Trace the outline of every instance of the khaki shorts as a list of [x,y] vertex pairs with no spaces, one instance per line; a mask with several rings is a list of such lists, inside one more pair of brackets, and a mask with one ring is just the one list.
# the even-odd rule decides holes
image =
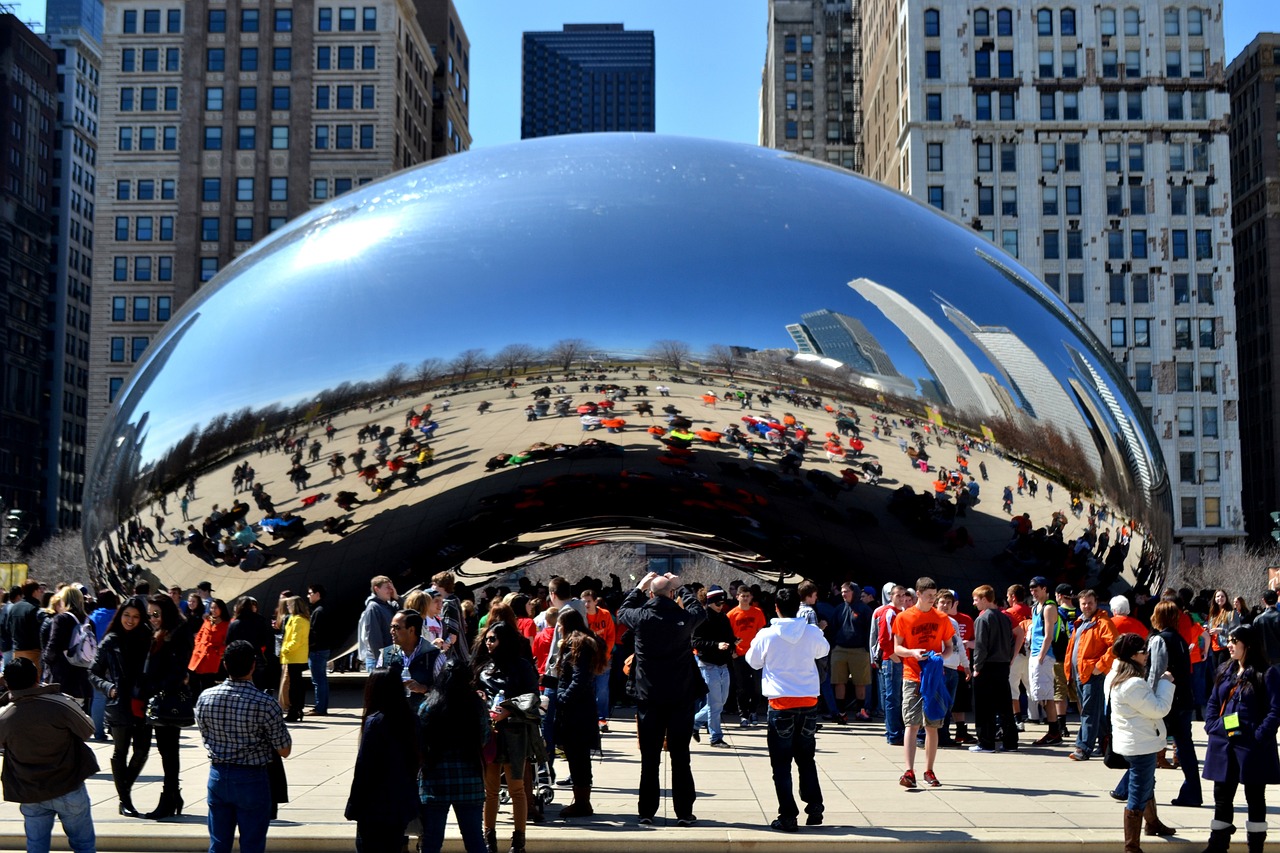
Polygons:
[[1018,654],[1011,660],[1009,683],[1012,698],[1016,700],[1020,695],[1020,686],[1026,686],[1029,694],[1030,690],[1028,655],[1024,654]]
[[1054,660],[1050,657],[1045,657],[1039,663],[1033,658],[1029,660],[1029,682],[1028,695],[1031,702],[1036,703],[1055,700],[1055,687]]
[[920,682],[904,678],[902,684],[902,714],[904,726],[923,726],[927,728],[941,728],[943,720],[929,720],[924,717],[923,701],[920,689]]
[[1055,663],[1054,670],[1055,685],[1054,690],[1054,699],[1060,702],[1065,701],[1076,702],[1078,705],[1078,696],[1074,682],[1069,682],[1066,677],[1064,663]]
[[867,649],[832,647],[830,656],[831,680],[832,685],[844,685],[850,678],[857,687],[871,684],[870,654]]

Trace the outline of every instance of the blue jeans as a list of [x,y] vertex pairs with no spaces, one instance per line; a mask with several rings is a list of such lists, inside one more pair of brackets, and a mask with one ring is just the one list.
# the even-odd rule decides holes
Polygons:
[[105,741],[107,738],[107,731],[104,719],[105,712],[106,694],[95,688],[94,689],[91,711],[91,715],[94,725],[94,739],[100,741]]
[[708,728],[712,742],[724,739],[721,721],[722,711],[730,690],[730,674],[728,665],[704,664],[699,660],[699,670],[708,688],[706,704],[695,716],[694,721],[695,729],[699,729],[705,724]]
[[240,853],[264,853],[272,807],[272,799],[267,769],[213,764],[210,769],[208,784],[208,825],[210,836],[210,853],[231,853],[237,825],[240,829]]
[[885,710],[885,734],[888,741],[901,741],[904,736],[904,725],[901,712],[903,664],[886,660],[880,663],[879,670],[881,705]]
[[1155,782],[1156,753],[1137,756],[1127,756],[1130,766],[1127,773],[1128,783],[1128,798],[1126,806],[1130,811],[1140,811],[1144,810],[1148,801],[1153,797]]
[[768,712],[767,745],[772,769],[772,776],[778,801],[778,816],[784,819],[795,819],[799,812],[792,788],[791,766],[794,760],[799,778],[799,793],[806,806],[806,815],[823,815],[824,806],[815,759],[818,710],[816,705],[808,708],[780,709],[770,708]]
[[594,692],[597,709],[597,719],[603,721],[609,719],[610,703],[609,683],[612,671],[607,670],[594,678]]
[[1080,724],[1076,740],[1076,748],[1088,754],[1094,749],[1101,734],[1104,705],[1104,674],[1093,674],[1088,682],[1077,682],[1077,690],[1079,698]]
[[315,695],[314,708],[317,714],[324,714],[328,712],[329,696],[329,688],[327,667],[329,654],[329,650],[317,650],[309,652],[308,663]]
[[[466,853],[486,853],[482,824],[483,802],[476,803],[453,803],[452,807],[460,830]],[[443,845],[450,806],[446,803],[430,802],[420,806],[420,816],[423,828],[422,849],[423,853],[439,853]]]
[[90,808],[90,801],[85,785],[81,784],[78,789],[59,797],[36,803],[22,803],[19,808],[24,820],[26,839],[26,848],[29,853],[48,853],[51,848],[51,837],[55,816],[59,819],[67,836],[71,849],[77,853],[93,853],[96,849],[96,838]]

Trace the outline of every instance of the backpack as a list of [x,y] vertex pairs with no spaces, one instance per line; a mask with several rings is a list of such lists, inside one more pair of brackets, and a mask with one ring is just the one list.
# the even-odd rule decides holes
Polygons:
[[69,646],[64,653],[67,660],[71,665],[81,668],[87,668],[91,666],[96,656],[98,645],[96,633],[92,624],[88,621],[78,625],[73,629]]

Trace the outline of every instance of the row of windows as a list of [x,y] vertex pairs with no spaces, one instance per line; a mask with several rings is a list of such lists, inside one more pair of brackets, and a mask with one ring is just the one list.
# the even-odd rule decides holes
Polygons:
[[[796,53],[797,49],[797,36],[794,34],[784,34],[784,53]],[[801,52],[810,53],[813,51],[813,36],[808,34],[799,36],[799,44]]]
[[[313,199],[321,200],[337,196],[352,189],[354,180],[350,178],[316,178],[313,185]],[[368,183],[370,179],[366,177],[359,179],[357,183],[361,185]]]
[[[1134,273],[1130,276],[1120,273],[1108,274],[1108,304],[1150,304],[1152,297],[1150,275],[1146,273]],[[1182,305],[1191,303],[1190,275],[1183,273],[1175,273],[1172,278],[1174,305]],[[1196,277],[1196,301],[1201,304],[1213,305],[1212,273],[1198,273]]]
[[[350,85],[342,85],[334,86],[322,85],[316,87],[315,109],[355,109],[357,87]],[[359,89],[359,109],[375,109],[375,85],[361,85]]]
[[[147,296],[133,296],[132,301],[132,320],[136,322],[149,322],[152,318],[152,309],[153,297]],[[112,301],[112,309],[111,320],[115,322],[125,322],[128,318],[129,297],[124,296],[113,296]],[[154,297],[156,311],[155,320],[165,322],[170,318],[172,303],[172,298],[168,296]]]
[[[1118,21],[1122,21],[1124,37],[1136,37],[1141,35],[1141,14],[1137,7],[1123,9],[1122,17],[1118,19],[1116,8],[1104,8],[1099,11],[1100,35],[1113,36],[1118,34]],[[1182,29],[1182,17],[1180,8],[1170,7],[1163,11],[1164,32],[1165,36],[1180,36]],[[1186,11],[1186,31],[1189,36],[1204,36],[1205,9],[1193,8]],[[1043,8],[1036,11],[1035,19],[1037,36],[1054,36],[1054,18],[1052,9]],[[1075,9],[1066,8],[1059,11],[1058,32],[1064,36],[1077,36],[1077,18]],[[1007,8],[997,9],[995,16],[995,35],[1002,36],[1013,36],[1013,11]],[[986,37],[991,35],[991,12],[985,9],[976,9],[973,13],[974,36]],[[937,9],[925,9],[923,18],[925,37],[939,37],[941,29],[941,12]]]
[[[245,72],[258,71],[260,66],[258,47],[241,47],[239,51],[238,70]],[[271,51],[271,71],[291,71],[292,51],[290,47],[273,47]],[[208,48],[206,55],[206,72],[222,72],[226,70],[226,48]],[[321,52],[328,49],[321,47]]]
[[[257,128],[253,126],[240,126],[235,129],[235,150],[256,150]],[[223,150],[224,128],[220,126],[205,126],[203,137],[203,150]],[[270,127],[270,149],[283,150],[289,148],[289,127],[284,125]]]
[[140,111],[156,111],[162,109],[166,111],[176,111],[178,107],[178,87],[174,86],[158,87],[151,86],[138,88],[128,87],[120,88],[120,111],[125,112],[133,111],[136,105]]
[[[133,274],[130,278],[130,257],[116,255],[113,259],[113,281],[118,282],[136,281],[141,282],[159,281],[166,282],[173,280],[173,256],[164,256],[154,258],[147,256],[133,257]],[[140,319],[135,315],[134,320]]]
[[[243,112],[257,109],[259,100],[257,87],[251,86],[240,86],[237,91],[236,109]],[[291,91],[289,86],[272,86],[271,91],[271,109],[277,111],[289,110],[291,103]],[[223,86],[207,87],[205,93],[205,111],[220,111],[224,109],[225,101],[225,91]]]
[[[122,336],[110,338],[110,361],[119,363],[125,361],[125,347],[126,339]],[[133,336],[130,341],[130,354],[129,361],[136,362],[145,351],[149,343],[149,336]]]
[[[335,58],[333,48],[326,46],[317,47],[317,55],[316,66],[317,70],[328,70],[335,68],[342,70],[352,70],[356,69],[355,60],[355,46],[337,46]],[[360,68],[364,70],[371,70],[376,69],[377,59],[377,50],[375,45],[361,46],[361,61]]]
[[358,148],[363,149],[373,149],[375,140],[374,125],[370,124],[355,125],[345,124],[333,125],[317,125],[315,129],[315,142],[314,147],[319,150],[331,148],[340,149],[351,149],[356,147],[357,131],[358,129]]
[[[121,55],[121,72],[157,72],[161,70],[161,48],[145,48],[140,50],[135,48],[123,48]],[[162,69],[167,72],[175,72],[180,70],[181,52],[180,48],[172,47],[163,49],[164,64]],[[139,64],[139,53],[141,60]]]
[[[353,7],[339,7],[337,18],[337,31],[356,31],[357,9]],[[330,7],[321,7],[317,10],[317,29],[323,32],[332,31],[334,27],[334,9]],[[375,31],[377,27],[377,8],[366,6],[361,9],[361,28],[365,31]]]
[[[222,179],[213,177],[202,178],[201,200],[205,202],[218,202],[222,200]],[[254,201],[256,190],[255,178],[249,177],[240,177],[235,179],[235,201],[242,202]],[[286,201],[288,197],[288,177],[272,177],[268,179],[269,185],[269,191],[268,200],[273,201]]]
[[[1012,79],[1017,77],[1013,51],[981,49],[974,52],[974,77],[980,79]],[[1101,75],[1103,79],[1138,78],[1142,76],[1141,50],[1126,50],[1122,55],[1118,50],[1101,50]],[[1166,52],[1165,77],[1203,79],[1210,62],[1208,50],[1192,50],[1187,53],[1188,62],[1184,70],[1180,49]],[[1078,50],[1064,50],[1059,54],[1062,78],[1073,79],[1079,76]],[[925,79],[942,79],[941,50],[925,50]],[[1055,54],[1053,50],[1040,50],[1037,55],[1037,75],[1042,78],[1055,77]],[[804,80],[812,80],[812,65],[807,63],[801,66]],[[787,63],[787,80],[794,80],[794,63]],[[992,61],[993,53],[996,61],[994,75]],[[1119,63],[1123,55],[1124,65]]]
[[[1193,350],[1193,321],[1197,334],[1200,349],[1217,350],[1216,318],[1174,318],[1174,350]],[[1131,345],[1136,348],[1148,348],[1152,346],[1151,340],[1154,318],[1133,318],[1133,332],[1132,345],[1128,341],[1128,320],[1119,317],[1109,320],[1110,340],[1112,348],[1123,348]],[[1137,390],[1151,390],[1150,387],[1138,387]]]
[[[260,32],[260,11],[256,8],[242,8],[240,12],[239,28],[242,33],[255,32]],[[225,33],[227,29],[227,11],[223,9],[209,9],[207,19],[207,32],[212,33]],[[275,32],[292,32],[293,10],[288,8],[276,8],[273,14],[273,24]]]
[[130,200],[134,198],[141,201],[153,200],[157,198],[164,200],[173,200],[176,195],[176,181],[172,179],[160,179],[159,184],[159,196],[156,195],[157,183],[154,179],[140,179],[135,182],[128,180],[118,180],[116,184],[116,200]]
[[177,150],[177,126],[156,127],[151,125],[140,127],[119,127],[118,142],[118,151],[130,151],[135,150],[135,138],[137,151],[153,151],[158,149],[168,151]]
[[[1221,477],[1220,455],[1218,451],[1198,453],[1194,451],[1179,452],[1179,470],[1180,482],[1196,484],[1204,482],[1219,482]],[[1197,467],[1197,458],[1198,454],[1201,462],[1201,466]]]
[[[157,34],[161,32],[162,9],[147,9],[142,12],[142,33],[147,34]],[[166,32],[171,33],[180,33],[182,17],[180,9],[168,9],[165,14],[166,24]],[[127,34],[138,33],[138,10],[124,10],[122,24],[122,31]]]
[[[1104,167],[1106,172],[1113,173],[1125,172],[1138,173],[1145,171],[1146,149],[1144,142],[1107,142],[1103,144]],[[993,143],[980,141],[975,144],[976,169],[980,172],[995,172],[995,157],[998,150],[999,172],[1016,174],[1019,144],[1013,143]],[[1061,159],[1059,159],[1059,142],[1040,143],[1040,164],[1042,172],[1079,172],[1081,168],[1081,142],[1061,142]],[[1169,172],[1187,172],[1187,144],[1182,142],[1173,142],[1160,147],[1167,151]],[[1191,172],[1208,172],[1210,163],[1210,143],[1199,142],[1191,144]],[[926,143],[927,171],[943,172],[943,143]],[[1186,185],[1170,189],[1182,191],[1172,193],[1180,202],[1181,214],[1175,209],[1175,215],[1185,215]],[[1197,213],[1200,209],[1199,196],[1202,191],[1208,204],[1207,187],[1195,188]]]
[[128,242],[132,236],[133,240],[143,242],[155,240],[168,241],[173,240],[174,218],[170,216],[155,217],[148,215],[131,218],[127,216],[115,216],[115,240],[121,242]]
[[[254,221],[252,217],[233,217],[231,235],[234,242],[252,242],[254,238]],[[201,222],[201,242],[217,242],[221,240],[222,228],[222,220],[218,217],[202,217]]]

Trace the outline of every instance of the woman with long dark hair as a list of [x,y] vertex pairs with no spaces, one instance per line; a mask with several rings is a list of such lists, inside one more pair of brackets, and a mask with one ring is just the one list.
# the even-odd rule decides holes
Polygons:
[[106,697],[104,719],[110,730],[113,748],[110,762],[114,784],[119,798],[119,813],[124,816],[139,817],[131,798],[132,787],[146,763],[152,735],[137,694],[150,645],[151,633],[143,606],[135,599],[130,599],[116,611],[99,646],[89,677],[94,686]]
[[[1167,733],[1173,738],[1175,753],[1184,777],[1179,793],[1171,804],[1176,806],[1197,807],[1204,803],[1198,761],[1192,736],[1192,724],[1195,708],[1195,693],[1192,681],[1194,676],[1188,647],[1178,629],[1182,611],[1175,602],[1165,600],[1157,604],[1152,613],[1151,620],[1153,632],[1148,638],[1149,662],[1153,675],[1149,675],[1148,680],[1154,688],[1156,678],[1166,671],[1172,675],[1175,688],[1173,706],[1164,721]],[[1154,819],[1154,811],[1147,819]]]
[[592,784],[591,752],[600,750],[600,738],[594,690],[595,678],[607,665],[607,657],[597,636],[591,631],[582,615],[575,608],[565,606],[560,612],[557,625],[561,640],[554,670],[558,679],[556,690],[555,744],[564,751],[573,785],[574,801],[561,810],[560,818],[586,817],[594,814],[590,799]]
[[356,850],[360,853],[398,853],[403,849],[405,828],[416,812],[415,779],[418,766],[414,718],[398,671],[379,667],[370,673],[365,686],[361,737],[345,818],[357,822]]
[[[147,616],[153,633],[140,684],[139,697],[144,708],[152,697],[162,692],[184,689],[188,681],[188,665],[193,649],[192,632],[185,629],[182,617],[171,597],[166,594],[153,594],[147,600]],[[160,820],[181,813],[183,805],[179,777],[179,749],[180,729],[175,726],[155,725],[154,729],[157,749],[161,757],[164,779],[162,793],[156,809],[146,814],[147,819]]]
[[1234,611],[1227,593],[1222,589],[1216,589],[1210,603],[1208,617],[1206,621],[1206,629],[1210,636],[1210,648],[1215,671],[1230,659],[1226,647],[1234,616]]
[[1129,760],[1127,799],[1123,825],[1126,851],[1139,851],[1143,820],[1149,803],[1154,803],[1156,755],[1165,743],[1164,718],[1172,706],[1174,698],[1173,676],[1163,671],[1153,687],[1146,679],[1150,657],[1146,642],[1136,634],[1123,634],[1113,643],[1114,663],[1104,682],[1105,695],[1111,710],[1113,750]]
[[473,688],[471,669],[460,661],[450,661],[437,677],[433,688],[418,710],[422,763],[419,780],[423,833],[421,850],[425,853],[441,853],[450,806],[454,812],[467,853],[486,853],[482,816],[485,800],[483,751],[491,736],[488,710]]
[[219,599],[213,599],[210,603],[208,611],[201,619],[200,626],[195,636],[193,651],[188,667],[190,671],[193,693],[196,697],[216,682],[226,645],[230,621],[226,603]]
[[485,801],[483,818],[486,848],[493,853],[497,850],[496,824],[502,776],[505,776],[512,809],[514,829],[510,853],[524,853],[526,824],[529,805],[526,769],[529,763],[545,760],[545,745],[540,732],[540,701],[537,672],[533,665],[528,643],[511,622],[499,620],[485,627],[474,661],[475,682],[489,705],[496,745],[492,758],[486,762],[484,779]]
[[1280,783],[1280,756],[1277,751],[1276,735],[1280,722],[1280,669],[1268,665],[1263,638],[1253,626],[1243,625],[1232,631],[1228,639],[1229,661],[1218,669],[1208,705],[1205,725],[1208,741],[1203,776],[1212,782],[1215,807],[1207,853],[1226,851],[1235,828],[1233,821],[1235,795],[1239,786],[1243,784],[1247,806],[1246,829],[1250,853],[1263,850],[1267,832],[1265,786]]

